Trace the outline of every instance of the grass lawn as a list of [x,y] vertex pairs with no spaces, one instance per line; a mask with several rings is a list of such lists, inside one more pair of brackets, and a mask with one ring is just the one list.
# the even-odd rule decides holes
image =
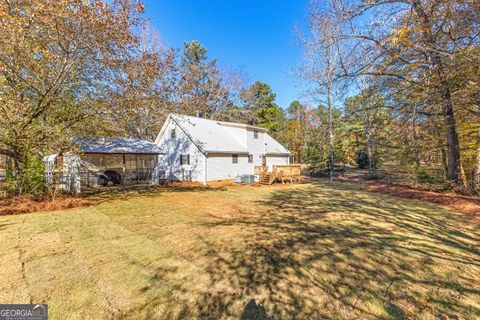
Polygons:
[[51,212],[0,217],[0,303],[49,303],[50,319],[94,319],[98,318],[169,319],[199,318],[204,319],[397,319],[480,318],[480,228],[464,215],[444,210],[430,204],[361,191],[359,185],[326,182],[316,184],[184,189],[140,188],[100,195],[101,205]]

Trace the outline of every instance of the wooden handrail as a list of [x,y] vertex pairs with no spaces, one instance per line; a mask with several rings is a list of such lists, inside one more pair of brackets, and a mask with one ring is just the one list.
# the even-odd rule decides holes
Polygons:
[[259,176],[259,181],[262,181],[266,174],[268,174],[268,166],[254,166],[254,174]]
[[274,183],[278,179],[285,183],[285,179],[289,179],[291,181],[300,180],[301,174],[301,165],[273,165],[272,172],[268,173],[268,166],[254,166],[254,174],[259,176],[259,181],[263,181],[266,175],[268,175],[268,183],[270,184]]
[[269,179],[269,185],[273,184],[277,179],[281,179],[283,175],[282,172],[279,172],[275,171],[271,173]]
[[283,184],[285,181],[285,179],[289,179],[292,182],[297,179],[300,180],[301,174],[301,165],[273,165],[272,180],[271,184],[272,183],[277,179],[281,179]]
[[255,175],[259,175],[268,171],[268,166],[254,166],[254,173]]

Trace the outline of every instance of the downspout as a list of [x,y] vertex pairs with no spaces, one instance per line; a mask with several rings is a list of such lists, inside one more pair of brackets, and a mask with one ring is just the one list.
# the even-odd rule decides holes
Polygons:
[[204,156],[205,157],[204,162],[204,183],[203,183],[206,187],[207,183],[207,161],[208,157],[207,155],[209,154],[205,153]]

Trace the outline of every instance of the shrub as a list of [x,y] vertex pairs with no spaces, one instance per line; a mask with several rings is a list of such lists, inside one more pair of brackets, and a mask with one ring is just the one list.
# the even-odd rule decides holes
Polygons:
[[[356,160],[357,165],[359,169],[368,169],[369,163],[367,148],[365,147],[363,148],[362,148],[357,151]],[[373,154],[372,169],[375,170],[378,168],[379,163],[377,155]]]
[[428,184],[432,184],[437,183],[437,181],[434,177],[424,170],[422,170],[418,172],[416,176],[418,183]]
[[8,168],[6,172],[5,183],[6,187],[5,187],[8,194],[30,194],[36,196],[42,195],[47,191],[47,186],[44,173],[45,169],[43,162],[38,156],[32,153],[26,155],[22,165],[15,169]]

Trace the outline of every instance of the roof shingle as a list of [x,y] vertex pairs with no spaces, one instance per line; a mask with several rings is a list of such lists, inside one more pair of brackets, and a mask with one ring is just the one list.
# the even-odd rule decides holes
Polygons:
[[124,138],[95,137],[97,138],[79,138],[75,139],[75,143],[79,146],[81,152],[86,153],[95,153],[140,154],[163,154],[162,150],[153,142],[140,139]]

